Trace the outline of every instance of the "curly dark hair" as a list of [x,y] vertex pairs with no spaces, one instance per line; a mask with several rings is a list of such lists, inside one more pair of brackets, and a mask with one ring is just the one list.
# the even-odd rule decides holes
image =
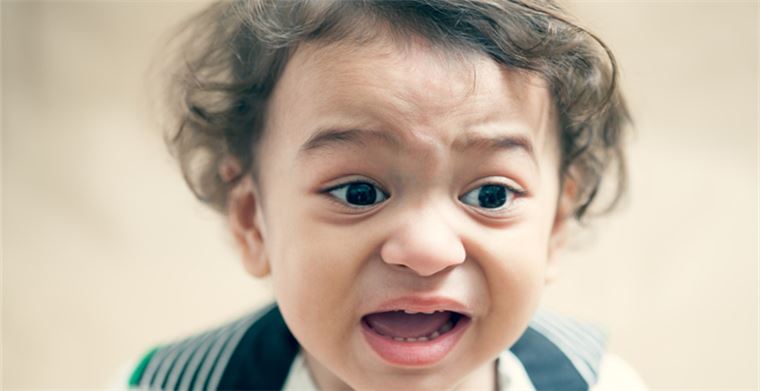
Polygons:
[[[573,214],[579,222],[595,201],[604,179],[612,178],[612,195],[598,211],[607,212],[617,204],[625,189],[626,173],[623,151],[624,133],[630,117],[617,83],[618,66],[609,48],[596,36],[580,26],[552,0],[246,0],[215,3],[188,19],[174,35],[175,58],[161,58],[169,67],[167,95],[172,120],[166,135],[167,144],[179,162],[187,183],[199,199],[224,213],[229,191],[243,175],[256,175],[255,147],[261,135],[269,97],[286,63],[300,43],[317,41],[326,43],[348,40],[360,43],[374,38],[382,26],[400,41],[416,35],[447,50],[483,53],[502,65],[538,74],[547,81],[558,111],[561,152],[560,178],[574,180],[577,190]],[[222,178],[218,165],[232,157],[242,168],[234,178]]]

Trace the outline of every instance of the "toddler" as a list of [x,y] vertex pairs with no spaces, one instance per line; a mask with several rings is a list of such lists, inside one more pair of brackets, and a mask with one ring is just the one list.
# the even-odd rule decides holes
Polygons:
[[569,222],[587,217],[602,183],[612,179],[618,199],[624,180],[622,139],[629,117],[618,86],[614,58],[602,41],[579,26],[552,0],[248,0],[216,3],[190,19],[179,32],[180,45],[168,91],[176,121],[167,140],[196,196],[227,217],[248,274],[271,278],[276,304],[213,330],[151,350],[132,371],[129,386],[148,389],[425,390],[595,390],[640,387],[639,379],[622,361],[604,352],[604,334],[590,326],[537,309],[544,288],[553,275]]

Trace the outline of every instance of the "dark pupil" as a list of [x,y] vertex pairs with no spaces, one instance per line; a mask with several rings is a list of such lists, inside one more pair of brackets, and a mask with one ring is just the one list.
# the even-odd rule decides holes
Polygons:
[[485,208],[497,208],[503,206],[506,200],[507,196],[506,188],[502,186],[494,185],[484,185],[481,189],[478,195],[478,200],[481,206]]
[[374,203],[377,197],[376,191],[373,185],[365,183],[353,183],[348,186],[346,196],[347,200],[350,204],[361,205],[370,205]]

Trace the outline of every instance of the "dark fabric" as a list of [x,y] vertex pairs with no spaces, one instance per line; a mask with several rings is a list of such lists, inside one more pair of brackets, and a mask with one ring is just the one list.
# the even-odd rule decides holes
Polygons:
[[524,366],[529,377],[537,391],[588,391],[589,386],[569,359],[556,345],[543,335],[529,327],[517,342],[510,349],[518,358]]
[[292,363],[299,350],[299,345],[287,327],[278,308],[275,306],[266,314],[252,325],[246,333],[233,353],[220,381],[219,390],[274,390],[282,388],[287,377]]
[[[289,331],[277,307],[274,307],[251,327],[234,353],[220,383],[220,389],[281,389],[288,375],[290,366],[299,350],[298,343]],[[566,355],[553,343],[543,335],[532,328],[528,328],[518,341],[510,349],[524,366],[531,381],[538,391],[587,391],[589,386]]]
[[[254,314],[258,319],[249,326],[233,351],[219,381],[218,390],[281,390],[287,378],[292,364],[300,348],[284,321],[278,307],[275,305],[260,312],[261,316]],[[520,338],[510,349],[523,365],[532,383],[538,391],[587,391],[589,386],[569,358],[547,337],[534,329],[529,327]],[[177,357],[171,354],[174,350],[181,352],[189,346],[194,347],[205,339],[217,340],[232,331],[220,328],[187,340],[183,343],[171,344],[150,352],[138,367],[130,380],[130,386],[139,388],[138,383],[159,389],[156,378],[147,383],[143,378],[146,364],[152,359],[163,365],[175,365]],[[197,368],[192,374],[181,374],[181,378],[191,375],[190,390],[196,386],[206,389],[209,385],[209,377],[197,378],[199,372]],[[168,387],[166,378],[160,380],[160,389]],[[214,364],[219,359],[217,355],[213,360]],[[172,388],[180,387],[181,382]]]

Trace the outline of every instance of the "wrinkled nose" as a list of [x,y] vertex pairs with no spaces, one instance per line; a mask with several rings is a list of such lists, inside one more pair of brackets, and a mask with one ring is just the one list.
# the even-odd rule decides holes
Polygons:
[[388,239],[382,246],[380,254],[385,263],[409,268],[421,276],[431,276],[450,267],[464,263],[466,256],[465,248],[459,236],[445,220],[441,213],[434,210],[426,210],[421,213],[410,216]]

